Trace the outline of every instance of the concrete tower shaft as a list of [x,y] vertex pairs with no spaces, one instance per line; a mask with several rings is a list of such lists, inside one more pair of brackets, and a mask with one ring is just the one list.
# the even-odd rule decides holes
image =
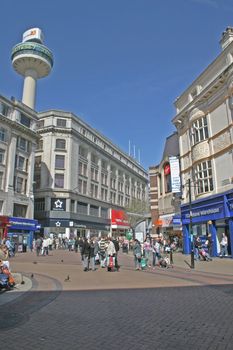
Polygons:
[[47,76],[50,72],[53,66],[53,54],[47,47],[42,44],[42,31],[38,28],[33,28],[24,33],[23,38],[23,42],[13,47],[12,52],[11,58],[13,67],[17,73],[25,77],[24,82],[22,101],[25,104],[34,109],[35,105],[36,87],[36,83],[37,79]]

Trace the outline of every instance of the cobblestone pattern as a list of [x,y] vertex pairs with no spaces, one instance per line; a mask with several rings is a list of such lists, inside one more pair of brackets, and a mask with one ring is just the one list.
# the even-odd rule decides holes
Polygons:
[[[121,256],[122,268],[119,273],[109,273],[102,271],[84,273],[77,255],[64,252],[53,252],[53,256],[36,258],[32,255],[22,255],[11,261],[15,267],[20,266],[22,272],[33,273],[33,289],[18,298],[13,302],[2,305],[0,311],[0,338],[5,350],[15,350],[21,348],[25,350],[62,350],[66,349],[95,350],[148,350],[172,350],[229,350],[233,348],[233,333],[232,329],[233,319],[233,281],[232,274],[216,273],[214,265],[203,265],[213,271],[192,271],[178,267],[166,270],[160,269],[137,272],[133,271],[132,257]],[[127,289],[109,288],[115,279],[121,281],[124,278],[140,286],[143,279],[147,288]],[[78,283],[74,286],[74,275],[71,282],[64,282],[64,278],[71,269],[76,275]],[[87,291],[78,290],[86,280],[91,280],[91,290]],[[97,290],[101,279],[109,289]],[[230,272],[230,264],[227,260],[224,264]],[[54,277],[56,272],[57,279],[60,273],[60,284]],[[155,288],[149,288],[153,278]],[[169,284],[170,288],[164,287],[164,280]],[[176,286],[179,280],[184,285]]]
[[[24,318],[21,325],[18,324],[7,330],[1,330],[1,343],[8,346],[3,348],[13,350],[21,347],[26,350],[37,349],[55,350],[66,349],[85,349],[92,350],[125,349],[130,350],[143,349],[172,349],[183,350],[189,349],[228,350],[232,349],[233,339],[232,325],[233,319],[233,287],[229,285],[216,286],[123,290],[75,292],[62,292],[45,305],[44,300],[48,298],[48,292],[37,294],[30,293],[27,297],[29,305],[32,301],[32,310],[24,308],[24,303],[15,301],[16,312],[22,314]],[[8,309],[6,304],[2,311],[6,313]],[[29,313],[35,309],[35,302],[37,306],[37,312]]]

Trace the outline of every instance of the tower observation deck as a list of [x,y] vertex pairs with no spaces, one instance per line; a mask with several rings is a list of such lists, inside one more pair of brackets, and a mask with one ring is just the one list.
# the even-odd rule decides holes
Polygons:
[[43,35],[42,31],[38,28],[33,28],[28,30],[23,34],[23,38],[22,42],[14,46],[12,50],[11,58],[13,67],[15,71],[24,77],[24,85],[23,89],[22,102],[34,110],[35,105],[36,89],[36,85],[37,79],[45,77],[49,74],[53,66],[53,54],[47,47],[43,45]]

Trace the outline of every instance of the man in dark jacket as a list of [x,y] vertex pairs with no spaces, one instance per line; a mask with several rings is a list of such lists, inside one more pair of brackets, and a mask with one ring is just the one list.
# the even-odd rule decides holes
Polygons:
[[85,237],[81,250],[82,259],[84,270],[84,271],[88,271],[89,266],[90,250],[90,244],[86,238]]
[[116,252],[115,255],[115,267],[117,270],[118,271],[120,267],[118,263],[118,253],[120,248],[119,243],[119,241],[117,239],[113,238],[112,241],[114,244]]

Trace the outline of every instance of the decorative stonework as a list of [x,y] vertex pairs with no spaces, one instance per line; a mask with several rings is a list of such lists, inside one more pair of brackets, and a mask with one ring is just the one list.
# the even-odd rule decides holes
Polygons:
[[190,122],[192,122],[197,119],[202,117],[206,114],[203,111],[198,108],[194,108],[190,113]]
[[213,141],[213,145],[214,153],[218,152],[224,149],[230,145],[231,144],[231,140],[230,135],[228,131],[224,132],[226,133],[220,135],[215,139]]
[[189,156],[185,156],[183,159],[183,170],[187,169],[190,165],[190,163]]
[[209,157],[210,153],[209,145],[207,141],[204,141],[194,146],[192,150],[192,158],[193,162],[198,161],[200,159]]

